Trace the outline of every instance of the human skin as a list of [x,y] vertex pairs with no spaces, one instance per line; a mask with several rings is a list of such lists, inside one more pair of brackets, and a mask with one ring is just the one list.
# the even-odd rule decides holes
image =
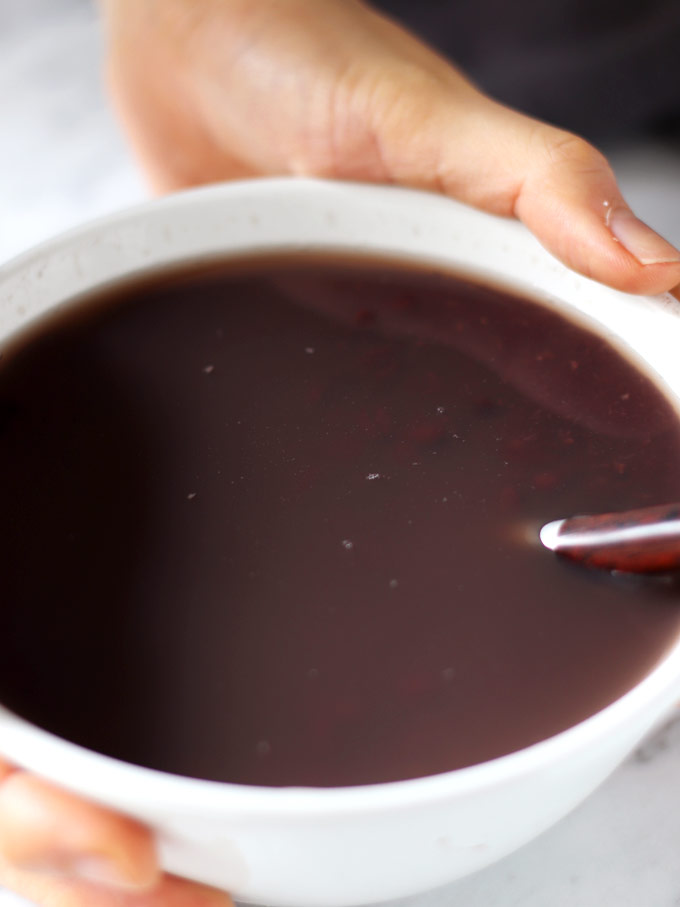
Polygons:
[[403,29],[356,0],[103,0],[109,23],[111,87],[123,122],[153,185],[161,192],[210,181],[267,174],[299,174],[415,186],[440,192],[495,213],[521,219],[550,251],[575,270],[626,291],[652,294],[680,284],[680,253],[637,220],[624,201],[605,157],[580,138],[512,111],[479,92],[458,70]]
[[[497,214],[522,220],[552,253],[583,274],[628,292],[655,293],[680,285],[680,253],[634,217],[621,195],[606,158],[580,138],[512,111],[479,92],[458,70],[403,29],[358,0],[102,0],[109,40],[109,75],[113,96],[131,141],[153,186],[161,192],[212,181],[261,175],[296,174],[413,186],[439,192]],[[232,903],[225,895],[160,873],[151,832],[134,822],[84,802],[0,761],[0,883],[45,907],[214,907]]]

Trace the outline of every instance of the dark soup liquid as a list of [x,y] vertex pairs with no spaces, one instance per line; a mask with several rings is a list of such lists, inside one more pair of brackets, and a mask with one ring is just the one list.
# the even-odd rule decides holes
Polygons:
[[662,393],[607,342],[540,304],[431,269],[378,260],[292,254],[235,261],[122,285],[56,312],[7,345],[0,361],[0,573],[2,577],[0,702],[40,726],[87,747],[135,763],[195,777],[259,785],[353,785],[429,775],[487,760],[548,737],[591,715],[631,688],[666,652],[680,630],[680,588],[673,577],[639,579],[571,566],[540,547],[536,535],[543,522],[576,513],[621,510],[680,499],[680,424]]

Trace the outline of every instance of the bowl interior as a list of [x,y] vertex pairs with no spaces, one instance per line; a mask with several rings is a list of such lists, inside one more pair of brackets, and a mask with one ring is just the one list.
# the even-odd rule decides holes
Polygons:
[[[0,280],[0,335],[7,337],[44,312],[91,290],[137,274],[180,263],[269,250],[327,250],[380,254],[447,266],[485,281],[510,287],[552,306],[603,334],[660,384],[677,410],[680,397],[680,365],[676,354],[680,340],[679,307],[672,297],[630,298],[572,273],[557,262],[518,224],[489,216],[435,196],[403,190],[336,185],[312,181],[279,180],[215,187],[170,198],[105,220],[49,243],[6,266]],[[410,784],[416,796],[424,796],[428,785],[488,783],[489,778],[521,770],[606,734],[607,725],[625,721],[632,710],[643,709],[646,702],[672,701],[680,674],[680,645],[676,643],[662,662],[632,693],[580,726],[525,751],[443,777],[398,783],[407,798]],[[5,712],[0,715],[5,754],[31,767],[43,769],[49,758],[77,785],[77,764],[91,755],[67,744],[69,757],[58,754],[59,742]],[[99,758],[102,775],[88,774],[89,793],[98,793],[107,771],[136,772],[135,787],[143,784],[144,777],[161,775]],[[210,783],[173,779],[182,783],[187,797],[209,800]],[[251,789],[230,793],[254,803],[259,795],[275,795],[283,805],[288,792]],[[338,793],[331,790],[307,791],[308,803]],[[356,792],[364,803],[372,794],[363,787]]]

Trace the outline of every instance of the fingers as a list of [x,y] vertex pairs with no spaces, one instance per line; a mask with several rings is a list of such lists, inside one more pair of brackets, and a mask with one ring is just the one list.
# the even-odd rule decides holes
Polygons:
[[90,883],[58,878],[53,879],[12,869],[4,869],[0,868],[0,884],[17,893],[40,907],[234,907],[228,895],[213,889],[171,876],[164,876],[152,891],[139,893],[108,889]]
[[161,875],[151,833],[136,822],[86,802],[0,760],[0,884],[44,907],[232,907],[232,902],[226,894],[180,879]]
[[0,787],[0,851],[8,863],[22,869],[57,873],[126,888],[147,889],[158,883],[160,873],[151,834],[138,823],[81,800],[23,771],[16,771],[8,775]]
[[5,779],[14,770],[11,766],[2,759],[0,757],[0,785]]

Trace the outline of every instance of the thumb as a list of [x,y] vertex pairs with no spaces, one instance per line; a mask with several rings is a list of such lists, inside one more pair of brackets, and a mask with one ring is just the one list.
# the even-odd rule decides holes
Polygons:
[[546,247],[569,266],[589,277],[628,292],[652,294],[668,290],[680,282],[680,252],[634,215],[620,192],[614,175],[605,157],[585,141],[575,136],[541,125],[535,129],[523,162],[524,175],[513,206],[514,213],[531,229]]
[[[373,80],[368,79],[372,129],[373,171],[357,175],[434,189],[491,212],[521,219],[552,254],[571,268],[591,278],[627,292],[652,294],[666,291],[680,283],[680,252],[635,216],[623,198],[606,158],[583,139],[507,108],[484,95],[455,68],[387,19],[376,16],[371,23],[380,37],[380,52],[373,46]],[[352,152],[345,159],[366,161],[365,147],[349,145]],[[356,117],[347,119],[347,133],[356,135]],[[381,75],[374,73],[377,59]]]
[[[475,91],[470,85],[460,85],[440,96],[416,142],[420,164],[408,155],[395,164],[407,183],[424,183],[462,201],[497,214],[518,217],[550,252],[571,268],[595,280],[627,292],[653,294],[669,290],[680,283],[680,252],[634,215],[622,195],[606,157],[585,140],[504,107]],[[422,160],[429,160],[433,179],[423,182]]]

